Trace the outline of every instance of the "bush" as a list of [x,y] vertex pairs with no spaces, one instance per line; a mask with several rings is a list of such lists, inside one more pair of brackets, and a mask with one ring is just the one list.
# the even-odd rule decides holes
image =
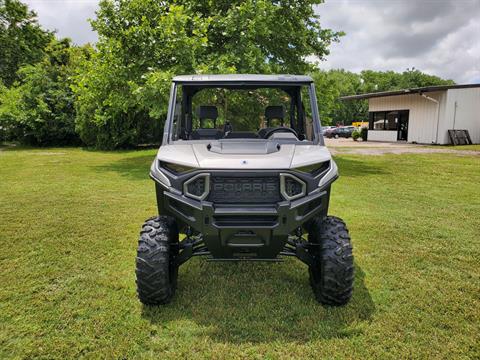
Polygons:
[[70,76],[73,72],[72,57],[77,58],[76,49],[72,48],[68,39],[53,42],[47,47],[44,59],[35,65],[28,65],[21,68],[18,73],[20,81],[13,86],[0,92],[0,126],[6,140],[12,140],[27,144],[43,146],[52,145],[72,145],[79,144],[79,138],[75,131],[74,95],[70,88]]
[[358,130],[354,130],[352,133],[352,137],[354,141],[357,141],[360,136],[360,132]]
[[368,128],[364,127],[362,127],[360,131],[360,137],[361,137],[363,141],[367,141],[368,133]]
[[150,72],[141,77],[141,83],[127,80],[130,75],[122,67],[112,67],[105,63],[95,53],[94,60],[84,63],[84,69],[77,77],[77,81],[73,88],[77,98],[76,107],[76,130],[82,140],[86,145],[108,150],[134,147],[141,144],[161,144],[164,121],[167,114],[170,84],[172,75],[167,72]]

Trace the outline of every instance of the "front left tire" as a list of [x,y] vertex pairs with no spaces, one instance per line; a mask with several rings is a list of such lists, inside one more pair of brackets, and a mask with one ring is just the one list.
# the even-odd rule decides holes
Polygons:
[[317,301],[325,305],[336,306],[344,305],[350,300],[353,291],[354,271],[354,263],[351,240],[346,224],[342,219],[332,216],[328,216],[324,218],[316,218],[311,225],[309,231],[309,241],[312,245],[313,263],[309,268],[310,283]]
[[178,266],[176,263],[176,257],[178,254],[179,236],[177,223],[173,218],[165,216],[157,216],[146,220],[142,227],[138,244],[136,262],[136,279],[138,299],[145,305],[162,305],[170,302],[175,293],[178,274]]

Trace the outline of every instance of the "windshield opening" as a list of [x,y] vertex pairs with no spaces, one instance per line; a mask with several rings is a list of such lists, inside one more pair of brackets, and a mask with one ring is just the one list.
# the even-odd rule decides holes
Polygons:
[[171,137],[173,141],[204,140],[254,139],[300,141],[313,141],[315,137],[314,133],[312,111],[308,85],[269,86],[197,85],[177,85],[177,89],[171,131]]

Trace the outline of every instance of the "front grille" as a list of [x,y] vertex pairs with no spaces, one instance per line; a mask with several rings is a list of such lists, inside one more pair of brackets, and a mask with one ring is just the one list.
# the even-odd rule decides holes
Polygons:
[[219,226],[274,226],[277,222],[277,215],[216,215],[214,219],[215,224]]
[[208,200],[217,203],[236,203],[250,204],[263,203],[273,203],[281,201],[279,179],[277,176],[261,177],[253,177],[211,176],[210,194]]

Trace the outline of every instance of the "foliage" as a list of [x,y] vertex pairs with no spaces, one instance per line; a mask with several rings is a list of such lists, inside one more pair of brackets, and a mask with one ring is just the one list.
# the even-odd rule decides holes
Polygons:
[[82,56],[85,56],[85,49],[72,48],[68,39],[58,41],[54,40],[46,47],[44,59],[35,65],[27,65],[21,68],[18,73],[20,79],[17,85],[0,93],[0,123],[7,133],[8,138],[35,145],[70,144],[78,143],[78,137],[75,132],[74,123],[75,118],[73,93],[70,88],[71,78],[76,68],[76,64]]
[[322,125],[334,125],[351,123],[352,120],[361,120],[368,111],[368,104],[365,102],[353,102],[347,105],[338,99],[341,96],[362,93],[363,84],[359,75],[342,69],[325,71],[319,70],[315,71],[311,74],[315,84],[318,104]]
[[352,133],[352,138],[355,142],[356,141],[361,137],[360,132],[361,131],[355,130]]
[[360,75],[363,81],[363,87],[362,91],[365,93],[381,91],[399,90],[404,89],[428,86],[441,85],[453,85],[455,84],[453,80],[448,80],[442,79],[436,76],[430,75],[422,72],[417,69],[413,68],[400,73],[392,71],[387,71],[383,72],[379,71],[366,70],[362,71]]
[[368,137],[368,128],[366,127],[362,127],[360,131],[360,135],[363,141],[367,141]]
[[342,96],[384,91],[439,85],[452,85],[455,83],[451,80],[445,80],[438,77],[424,73],[416,69],[408,69],[401,73],[390,71],[381,71],[365,70],[358,74],[341,69],[325,71],[317,70],[311,74],[315,81],[322,125],[350,124],[354,121],[367,121],[368,117],[368,100],[343,101],[338,98]]
[[84,143],[103,148],[114,148],[130,146],[145,142],[160,142],[159,136],[167,110],[165,98],[170,77],[174,74],[191,73],[266,73],[279,72],[302,73],[313,68],[306,60],[307,56],[314,55],[321,59],[328,53],[328,45],[339,38],[341,34],[321,27],[312,7],[321,2],[317,0],[285,1],[275,2],[264,0],[201,2],[189,0],[161,2],[150,0],[103,0],[92,25],[99,35],[98,52],[85,64],[75,87],[77,98],[77,129]]
[[35,63],[43,57],[45,48],[53,38],[53,34],[41,28],[37,21],[35,12],[28,10],[28,6],[17,0],[0,0],[0,78],[6,86],[12,85],[14,81],[18,79],[17,71],[21,66]]

